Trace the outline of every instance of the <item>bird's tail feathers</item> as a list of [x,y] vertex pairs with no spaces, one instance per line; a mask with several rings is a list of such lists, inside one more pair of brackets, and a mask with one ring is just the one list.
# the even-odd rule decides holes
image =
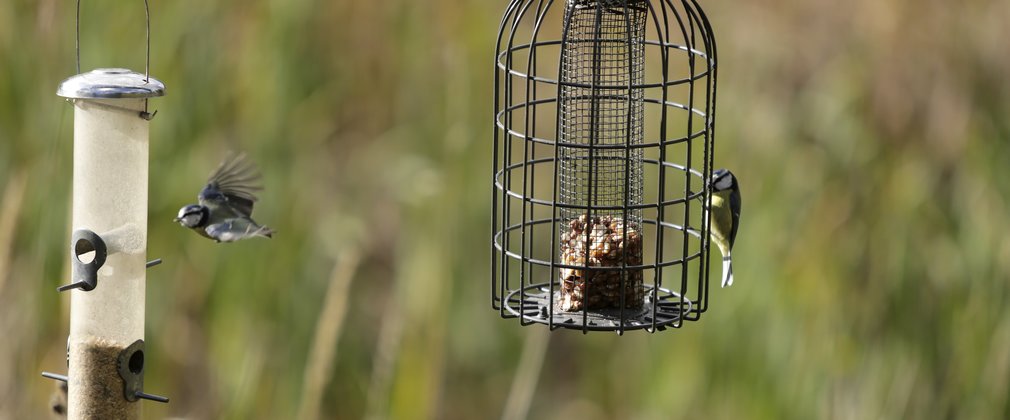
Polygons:
[[245,234],[248,237],[254,237],[259,236],[268,238],[272,238],[272,237],[275,232],[274,230],[266,226],[260,226],[253,223],[246,227]]
[[260,226],[254,233],[254,235],[261,236],[268,238],[272,238],[275,232],[274,230],[270,228],[265,226]]
[[721,286],[724,288],[728,286],[732,286],[734,280],[733,275],[732,264],[731,257],[728,255],[723,257],[723,266],[722,270],[723,274]]

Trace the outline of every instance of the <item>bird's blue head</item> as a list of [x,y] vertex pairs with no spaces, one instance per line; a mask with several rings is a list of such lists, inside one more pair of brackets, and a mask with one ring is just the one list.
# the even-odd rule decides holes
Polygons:
[[716,192],[737,189],[737,182],[733,174],[728,169],[718,169],[713,172],[713,175],[709,185],[712,190]]
[[201,205],[191,204],[179,209],[178,216],[173,220],[183,226],[190,228],[195,228],[200,226],[205,223],[209,213],[207,207]]

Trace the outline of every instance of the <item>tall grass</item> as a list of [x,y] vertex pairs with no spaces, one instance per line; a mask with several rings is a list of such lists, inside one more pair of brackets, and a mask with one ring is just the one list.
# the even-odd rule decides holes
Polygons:
[[313,419],[320,418],[319,410],[325,386],[329,382],[333,364],[337,355],[337,343],[347,311],[348,292],[359,261],[358,251],[352,249],[340,257],[334,269],[317,322],[315,333],[303,376],[302,400],[297,417],[301,419]]

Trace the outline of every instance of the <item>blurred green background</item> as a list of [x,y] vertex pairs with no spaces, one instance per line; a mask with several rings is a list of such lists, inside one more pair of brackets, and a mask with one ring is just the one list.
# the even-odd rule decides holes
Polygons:
[[[605,419],[728,418],[739,419],[1010,418],[1010,71],[1010,2],[993,0],[703,1],[720,43],[717,166],[731,167],[741,180],[745,206],[735,253],[736,286],[712,291],[711,310],[699,323],[665,333],[591,334],[526,327],[499,319],[488,303],[491,134],[494,38],[506,1],[257,1],[152,1],[152,74],[167,84],[168,96],[155,100],[151,137],[149,256],[166,262],[148,273],[146,391],[172,397],[171,404],[144,403],[145,418],[325,418],[470,419],[502,417]],[[0,11],[0,419],[46,418],[55,386],[38,372],[63,372],[70,299],[54,289],[67,281],[72,161],[72,107],[54,94],[58,83],[74,73],[73,1],[6,0]],[[256,218],[278,230],[276,238],[218,246],[170,222],[179,206],[192,201],[207,175],[228,150],[244,150],[262,167],[266,187]],[[83,69],[119,66],[143,69],[143,2],[85,1],[82,19]]]

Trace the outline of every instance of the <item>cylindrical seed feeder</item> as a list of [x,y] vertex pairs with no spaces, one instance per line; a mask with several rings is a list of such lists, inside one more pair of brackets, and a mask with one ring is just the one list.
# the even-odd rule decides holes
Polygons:
[[707,308],[709,245],[706,207],[710,195],[705,182],[712,173],[716,63],[715,43],[707,17],[695,1],[629,0],[511,0],[500,26],[496,52],[495,133],[493,188],[492,303],[504,318],[518,318],[522,324],[538,323],[586,331],[642,329],[654,331],[696,320]]
[[71,306],[68,406],[70,418],[95,418],[115,413],[119,419],[139,417],[139,405],[127,400],[123,394],[123,381],[118,370],[118,355],[135,342],[144,338],[147,223],[149,121],[140,115],[146,111],[147,98],[164,95],[164,85],[159,81],[125,69],[98,69],[66,79],[60,86],[57,95],[70,99],[74,105],[74,138],[73,231],[78,232],[93,232],[96,237],[82,238],[77,233],[71,246],[73,266],[89,262],[96,244],[107,249],[106,261],[97,271],[96,285],[72,291]]
[[[68,382],[68,419],[113,418],[121,419],[140,418],[140,398],[168,402],[165,398],[143,393],[145,296],[146,268],[161,261],[146,262],[149,143],[149,124],[153,114],[148,113],[147,99],[164,95],[165,85],[147,74],[116,68],[102,68],[70,77],[60,84],[57,93],[74,105],[73,235],[70,246],[73,280],[60,291],[71,291],[71,316],[68,356],[69,371],[66,377],[50,374],[44,375]],[[78,72],[80,68],[80,55],[78,50]]]

